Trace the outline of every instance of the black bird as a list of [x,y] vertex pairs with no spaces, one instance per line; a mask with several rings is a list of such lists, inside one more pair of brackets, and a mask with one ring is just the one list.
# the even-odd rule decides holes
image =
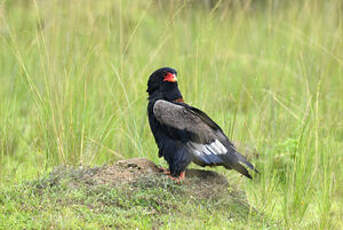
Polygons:
[[159,157],[163,156],[169,165],[169,173],[172,178],[179,180],[185,178],[185,168],[192,162],[201,166],[223,166],[228,169],[234,169],[247,177],[251,179],[251,176],[248,171],[243,165],[258,172],[253,165],[243,156],[238,152],[218,125],[202,111],[185,103],[177,83],[177,71],[169,67],[165,67],[159,69],[152,73],[148,81],[148,86],[147,91],[149,95],[148,112],[149,121],[152,132],[159,149]]

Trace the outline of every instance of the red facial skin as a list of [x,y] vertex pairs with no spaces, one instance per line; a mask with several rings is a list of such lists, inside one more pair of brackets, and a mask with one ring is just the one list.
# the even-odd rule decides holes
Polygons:
[[176,74],[168,73],[170,72],[166,73],[165,77],[164,77],[163,81],[172,82],[176,82],[177,80],[176,76],[174,75]]

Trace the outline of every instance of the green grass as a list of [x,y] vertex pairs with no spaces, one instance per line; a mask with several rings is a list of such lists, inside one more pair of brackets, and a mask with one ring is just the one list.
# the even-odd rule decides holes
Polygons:
[[[157,149],[148,125],[146,113],[146,82],[151,72],[162,66],[171,66],[178,70],[179,85],[187,102],[207,112],[233,140],[255,146],[260,154],[259,158],[252,160],[262,173],[255,181],[248,181],[233,172],[215,169],[246,192],[249,203],[279,224],[275,229],[343,229],[343,168],[341,164],[343,157],[343,21],[341,1],[267,1],[263,4],[247,1],[245,5],[236,1],[210,9],[181,1],[159,5],[154,1],[91,0],[77,1],[23,1],[7,0],[0,3],[0,189],[10,195],[0,212],[8,225],[21,222],[19,229],[24,227],[29,213],[25,208],[14,211],[23,200],[14,199],[19,192],[30,203],[38,202],[34,197],[25,195],[25,186],[16,191],[13,186],[46,174],[54,167],[61,164],[97,165],[131,157],[145,157],[159,163],[165,162],[157,157]],[[59,228],[93,228],[91,219],[110,219],[115,217],[115,210],[98,214],[80,206],[79,212],[90,217],[78,219],[76,208],[59,211],[47,208],[42,215],[47,218],[31,228],[50,225]],[[166,222],[197,227],[206,225],[209,229],[226,228],[223,210],[210,216],[204,211],[192,216],[173,217]],[[149,216],[144,216],[142,211],[136,210],[138,216],[124,220],[140,228],[151,228]],[[259,229],[265,220],[252,218],[232,223],[231,227]],[[193,206],[185,206],[190,211],[195,210]],[[53,205],[46,200],[47,207]]]

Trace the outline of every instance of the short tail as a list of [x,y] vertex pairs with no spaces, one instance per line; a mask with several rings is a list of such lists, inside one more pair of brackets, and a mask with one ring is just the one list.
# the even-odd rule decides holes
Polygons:
[[238,162],[237,163],[229,166],[224,166],[224,167],[229,169],[233,169],[237,171],[243,175],[249,178],[250,179],[252,179],[252,177],[249,173],[247,169]]
[[257,173],[259,174],[259,171],[248,161],[247,160],[247,159],[238,152],[235,152],[235,154],[239,160],[239,161],[243,163],[248,167],[253,170]]
[[248,167],[249,168],[253,170],[257,173],[259,173],[259,171],[243,156],[238,152],[236,151],[229,154],[225,156],[228,158],[230,158],[226,160],[227,164],[223,166],[228,169],[233,169],[237,171],[250,179],[252,179],[252,177],[249,173],[249,171],[240,163],[242,163]]

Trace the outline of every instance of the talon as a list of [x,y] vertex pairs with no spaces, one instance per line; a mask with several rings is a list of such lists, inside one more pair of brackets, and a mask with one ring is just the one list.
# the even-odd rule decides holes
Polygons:
[[166,175],[170,175],[170,170],[167,169],[162,167],[159,167],[160,172],[161,172]]
[[182,171],[178,177],[174,177],[170,175],[168,175],[169,178],[177,182],[177,183],[181,183],[185,178],[185,171],[183,171],[183,173]]
[[184,171],[180,173],[180,177],[179,175],[180,180],[184,180],[186,175],[185,176],[185,171]]

